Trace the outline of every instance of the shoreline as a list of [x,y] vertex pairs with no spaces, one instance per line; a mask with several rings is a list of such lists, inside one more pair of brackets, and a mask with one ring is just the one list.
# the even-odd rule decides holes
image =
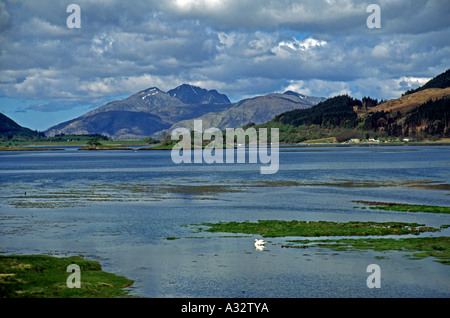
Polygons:
[[47,148],[29,147],[10,147],[12,148],[6,147],[0,147],[0,151],[61,151],[65,149],[57,148]]
[[[413,146],[450,146],[450,142],[416,142],[388,143],[365,143],[311,143],[289,144],[279,144],[279,148],[297,148],[320,147],[391,147],[400,146],[404,147]],[[61,151],[66,147],[81,147],[76,150],[85,150],[89,151],[102,150],[134,150],[138,151],[157,150],[172,150],[172,147],[161,148],[157,146],[133,149],[128,147],[118,146],[89,147],[81,145],[61,145],[52,147],[47,145],[41,147],[37,145],[29,145],[31,146],[13,147],[0,147],[0,152],[5,151],[5,152],[22,151]],[[248,144],[244,146],[248,149]],[[237,149],[236,145],[233,149]],[[223,147],[224,150],[226,147]]]
[[112,146],[104,146],[92,147],[87,146],[79,148],[76,150],[86,150],[90,151],[95,150],[134,150],[131,148],[126,147]]

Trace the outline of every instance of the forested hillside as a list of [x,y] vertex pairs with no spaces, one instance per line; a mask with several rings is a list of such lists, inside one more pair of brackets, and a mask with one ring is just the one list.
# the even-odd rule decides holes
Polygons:
[[10,118],[1,113],[0,114],[0,141],[10,140],[14,137],[41,137],[45,135],[40,132],[34,131],[28,128],[23,127],[18,124]]
[[275,117],[273,121],[295,126],[306,125],[319,125],[324,128],[344,127],[349,128],[355,127],[357,116],[353,108],[362,106],[362,102],[356,99],[354,99],[346,95],[331,98],[324,101],[309,109],[299,109],[283,113]]
[[387,140],[401,140],[406,137],[415,141],[432,140],[450,137],[450,83],[449,70],[431,80],[421,87],[413,91],[409,91],[397,99],[386,101],[381,101],[368,97],[364,97],[360,100],[347,95],[343,95],[330,98],[308,109],[302,109],[290,111],[277,115],[270,121],[258,127],[277,127],[280,131],[280,143],[296,143],[308,140],[317,140],[345,142],[354,139],[376,140],[380,139]]

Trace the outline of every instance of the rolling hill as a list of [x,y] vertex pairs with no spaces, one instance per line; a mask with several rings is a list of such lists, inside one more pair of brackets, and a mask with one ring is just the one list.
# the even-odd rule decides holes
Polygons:
[[411,91],[399,98],[380,103],[376,100],[365,97],[361,100],[355,99],[347,95],[332,97],[308,109],[288,111],[280,114],[259,127],[278,127],[280,131],[280,142],[295,143],[312,139],[329,138],[339,141],[345,141],[351,139],[357,139],[385,137],[397,138],[410,137],[417,141],[450,137],[450,83],[447,78],[450,71],[446,71],[412,92]]
[[18,124],[10,118],[5,115],[1,113],[0,114],[0,137],[3,139],[13,138],[11,137],[13,136],[32,137],[36,137],[43,136],[43,133],[38,132],[22,126]]
[[416,92],[407,94],[397,99],[393,99],[380,104],[374,107],[369,109],[369,112],[375,112],[384,111],[386,112],[395,111],[395,112],[399,111],[405,114],[409,112],[415,108],[427,102],[431,99],[435,99],[446,98],[450,97],[450,87],[445,88],[430,88],[416,91]]

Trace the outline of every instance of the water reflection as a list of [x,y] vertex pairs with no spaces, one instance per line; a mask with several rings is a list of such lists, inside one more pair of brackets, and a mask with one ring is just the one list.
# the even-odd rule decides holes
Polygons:
[[264,245],[255,245],[255,250],[259,251],[263,251],[265,247]]

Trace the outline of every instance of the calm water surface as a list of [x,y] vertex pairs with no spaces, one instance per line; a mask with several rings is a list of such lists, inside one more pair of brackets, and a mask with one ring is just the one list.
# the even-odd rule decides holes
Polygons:
[[[450,216],[441,214],[392,212],[357,208],[354,200],[397,202],[416,204],[450,205],[450,146],[378,146],[374,147],[301,147],[280,149],[280,169],[275,175],[263,175],[259,173],[260,164],[172,164],[169,151],[78,151],[74,148],[50,152],[0,152],[0,252],[8,254],[23,254],[36,253],[65,256],[81,255],[101,262],[103,269],[135,280],[131,293],[143,297],[389,297],[450,297],[450,266],[435,262],[430,258],[410,261],[402,252],[349,251],[345,252],[318,248],[288,249],[280,247],[290,238],[267,238],[268,244],[264,250],[255,250],[253,244],[254,236],[203,232],[194,223],[226,221],[256,221],[260,219],[350,221],[388,221],[415,222],[436,227],[450,223]],[[369,289],[366,284],[368,265],[376,263],[381,267],[381,289]],[[429,235],[450,235],[450,229],[446,229]]]

